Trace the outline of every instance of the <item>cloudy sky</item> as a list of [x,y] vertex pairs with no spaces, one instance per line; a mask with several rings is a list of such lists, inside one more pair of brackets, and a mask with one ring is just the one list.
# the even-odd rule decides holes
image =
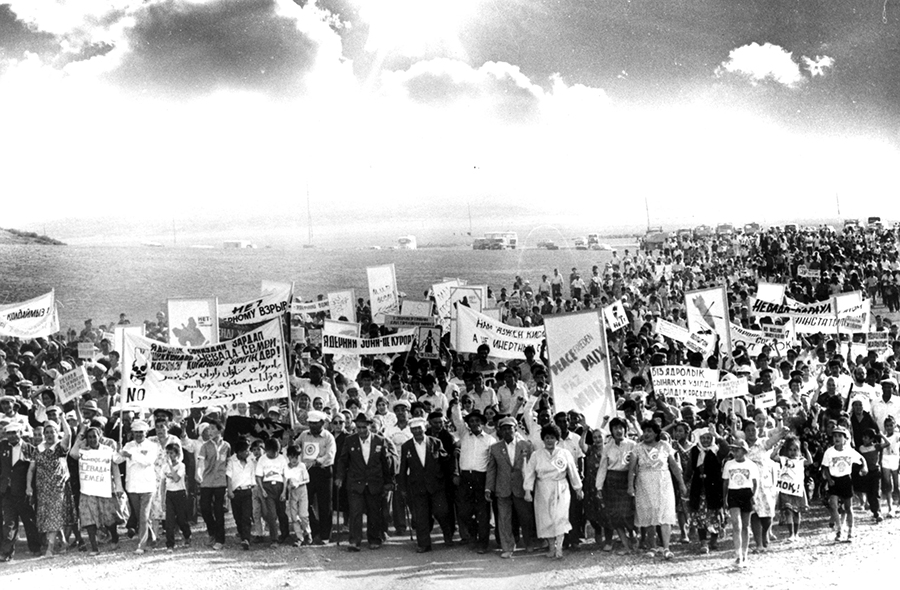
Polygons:
[[564,221],[591,217],[604,225],[644,224],[646,199],[657,222],[773,221],[800,216],[848,216],[877,214],[900,219],[897,176],[900,157],[900,0],[865,0],[285,0],[0,0],[0,108],[3,114],[0,148],[5,226],[32,226],[47,220],[108,217],[234,219],[304,213],[307,186],[318,214],[390,225],[404,219],[457,214],[471,204],[475,214]]

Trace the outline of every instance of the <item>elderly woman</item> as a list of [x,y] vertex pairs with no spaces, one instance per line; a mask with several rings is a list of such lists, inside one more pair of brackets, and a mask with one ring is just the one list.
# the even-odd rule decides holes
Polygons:
[[667,442],[661,441],[661,428],[655,421],[645,421],[642,425],[642,434],[641,443],[636,447],[629,471],[628,493],[635,497],[636,514],[635,526],[643,528],[647,538],[648,556],[654,557],[655,533],[654,527],[659,526],[661,530],[662,551],[665,559],[669,560],[675,557],[669,549],[669,543],[672,526],[678,523],[675,504],[675,493],[673,488],[672,475],[677,482],[681,496],[686,495],[681,468],[675,452]]
[[70,476],[66,460],[69,438],[68,431],[64,436],[60,432],[59,425],[51,421],[46,421],[41,430],[44,441],[30,465],[27,475],[28,482],[26,492],[31,495],[33,489],[37,497],[36,519],[38,530],[45,538],[43,544],[47,555],[66,552],[65,529],[76,526],[75,506],[69,482]]
[[102,437],[99,429],[91,426],[80,436],[71,449],[70,455],[79,461],[80,478],[87,484],[82,486],[80,500],[80,513],[81,525],[88,533],[92,556],[98,555],[97,534],[98,527],[108,530],[112,543],[112,552],[118,547],[118,539],[117,524],[119,507],[116,492],[121,483],[118,467],[114,462],[115,448],[108,444],[101,444]]
[[[596,487],[599,499],[603,507],[603,526],[609,531],[615,530],[623,546],[623,552],[631,551],[632,530],[634,526],[634,499],[628,492],[629,468],[636,446],[635,442],[625,437],[627,425],[621,418],[615,417],[609,423],[611,438],[606,442],[596,478]],[[606,544],[611,549],[611,531],[606,536]]]
[[572,528],[568,518],[570,501],[569,482],[579,499],[583,498],[582,483],[572,454],[567,450],[558,446],[561,436],[559,429],[554,425],[547,425],[542,428],[540,433],[544,446],[533,453],[525,466],[524,480],[525,500],[534,502],[537,537],[549,539],[550,549],[549,557],[559,559],[563,558],[562,551],[563,536]]
[[700,551],[704,554],[717,549],[718,538],[724,524],[722,516],[723,502],[722,488],[720,483],[723,461],[728,457],[729,449],[726,441],[717,434],[713,425],[694,430],[693,435],[695,444],[690,450],[690,459],[684,473],[684,479],[689,485],[690,526],[696,530],[700,543]]

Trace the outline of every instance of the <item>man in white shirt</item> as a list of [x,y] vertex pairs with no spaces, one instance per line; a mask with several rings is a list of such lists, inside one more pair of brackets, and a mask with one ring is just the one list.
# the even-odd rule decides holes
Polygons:
[[497,440],[483,431],[485,420],[481,412],[476,409],[467,415],[464,422],[459,405],[455,399],[451,404],[452,419],[460,439],[460,453],[459,457],[460,479],[457,498],[458,502],[459,520],[461,528],[465,525],[466,531],[461,530],[461,536],[467,533],[466,537],[475,540],[478,554],[484,554],[488,552],[490,529],[490,503],[485,499],[486,477],[491,447]]
[[332,408],[332,415],[340,410],[339,404],[333,388],[330,383],[324,381],[326,370],[324,366],[317,362],[311,362],[309,370],[309,379],[291,377],[291,384],[299,391],[306,393],[309,397],[311,405],[317,399],[321,399],[324,407]]
[[498,401],[498,413],[508,417],[516,406],[518,399],[526,399],[528,395],[524,384],[518,381],[513,370],[508,369],[502,373],[503,384],[499,386],[496,392],[496,396]]
[[116,458],[117,463],[126,462],[126,480],[125,487],[131,509],[138,515],[138,546],[136,550],[136,554],[143,554],[145,546],[149,536],[151,542],[155,542],[155,534],[149,526],[152,495],[157,492],[157,484],[154,464],[160,449],[158,444],[148,440],[146,434],[150,427],[144,420],[135,420],[131,426],[133,440],[125,445]]
[[302,460],[308,471],[310,480],[307,486],[308,504],[310,508],[310,525],[314,545],[324,545],[330,541],[332,530],[332,502],[333,470],[336,454],[336,443],[333,434],[324,428],[327,417],[323,412],[311,411],[308,415],[309,430],[301,433],[295,442],[301,448]]
[[252,491],[256,483],[255,478],[256,463],[250,452],[250,447],[246,439],[240,438],[235,443],[233,449],[233,455],[229,458],[226,470],[227,492],[228,497],[231,501],[232,512],[243,551],[249,550],[252,537],[253,508]]
[[896,424],[900,415],[900,401],[897,400],[896,394],[898,386],[896,381],[892,378],[886,378],[881,381],[882,391],[882,397],[871,402],[871,415],[875,420],[882,432],[884,431],[884,421],[889,416],[893,417]]
[[[410,404],[405,400],[399,400],[394,403],[392,408],[396,417],[396,423],[385,427],[384,436],[393,443],[395,449],[400,450],[402,445],[413,437],[409,424],[409,416]],[[406,512],[406,504],[402,494],[394,493],[385,493],[385,527],[392,519],[397,536],[404,536],[407,532],[405,516]],[[399,470],[399,462],[394,467]]]

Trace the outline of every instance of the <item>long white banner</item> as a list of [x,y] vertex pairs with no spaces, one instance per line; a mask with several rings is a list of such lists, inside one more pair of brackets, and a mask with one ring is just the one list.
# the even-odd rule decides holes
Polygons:
[[758,316],[767,316],[792,319],[796,333],[833,333],[837,331],[849,334],[869,331],[870,301],[862,299],[858,292],[841,294],[829,300],[808,304],[804,304],[785,296],[783,304],[774,304],[758,299],[751,298],[750,314]]
[[223,323],[238,324],[256,324],[275,319],[289,311],[292,294],[291,285],[282,286],[278,291],[271,291],[259,298],[244,303],[218,306],[219,321]]
[[614,416],[616,412],[607,349],[606,332],[600,312],[590,312],[549,316],[545,320],[547,344],[556,409],[560,411],[575,410],[584,415],[589,426],[599,428],[606,416]]
[[347,335],[327,333],[322,334],[322,350],[323,354],[358,355],[375,355],[399,353],[409,351],[416,337],[417,330],[412,329],[377,338],[363,338]]
[[498,358],[511,359],[517,359],[524,358],[524,350],[528,345],[533,346],[536,352],[540,350],[542,342],[545,337],[545,330],[544,326],[525,328],[510,326],[494,320],[463,305],[458,305],[457,310],[458,317],[456,322],[457,336],[457,352],[475,353],[480,344],[487,344],[491,348],[490,356]]
[[59,323],[57,309],[55,303],[55,291],[50,292],[41,296],[24,302],[0,305],[0,335],[25,339],[29,339],[48,336],[59,331]]
[[718,370],[698,368],[679,365],[651,366],[651,376],[654,392],[665,397],[707,399],[715,398],[717,392]]
[[259,328],[223,343],[201,347],[173,347],[132,333],[125,333],[125,354],[123,360],[123,404],[141,407],[173,409],[228,404],[240,401],[250,402],[288,397],[289,387],[284,356],[283,335],[280,322],[271,320]]

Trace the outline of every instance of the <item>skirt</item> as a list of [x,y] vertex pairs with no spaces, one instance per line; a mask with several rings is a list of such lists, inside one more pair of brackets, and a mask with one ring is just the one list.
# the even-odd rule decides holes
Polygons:
[[754,512],[754,497],[752,489],[748,488],[741,488],[743,489],[729,490],[728,492],[727,507],[730,509],[738,508],[742,513]]
[[805,495],[801,496],[793,495],[782,492],[779,492],[777,508],[785,516],[791,513],[800,513],[808,508],[808,503]]
[[635,482],[635,527],[646,527],[664,525],[678,525],[672,481],[668,468],[661,470],[639,470]]
[[96,496],[81,494],[80,499],[80,513],[81,527],[84,528],[90,526],[105,527],[117,525],[117,515],[119,508],[118,500],[116,497],[104,498]]
[[628,494],[628,471],[608,471],[603,485],[603,499],[602,522],[605,527],[613,529],[631,529],[634,524],[634,498]]

